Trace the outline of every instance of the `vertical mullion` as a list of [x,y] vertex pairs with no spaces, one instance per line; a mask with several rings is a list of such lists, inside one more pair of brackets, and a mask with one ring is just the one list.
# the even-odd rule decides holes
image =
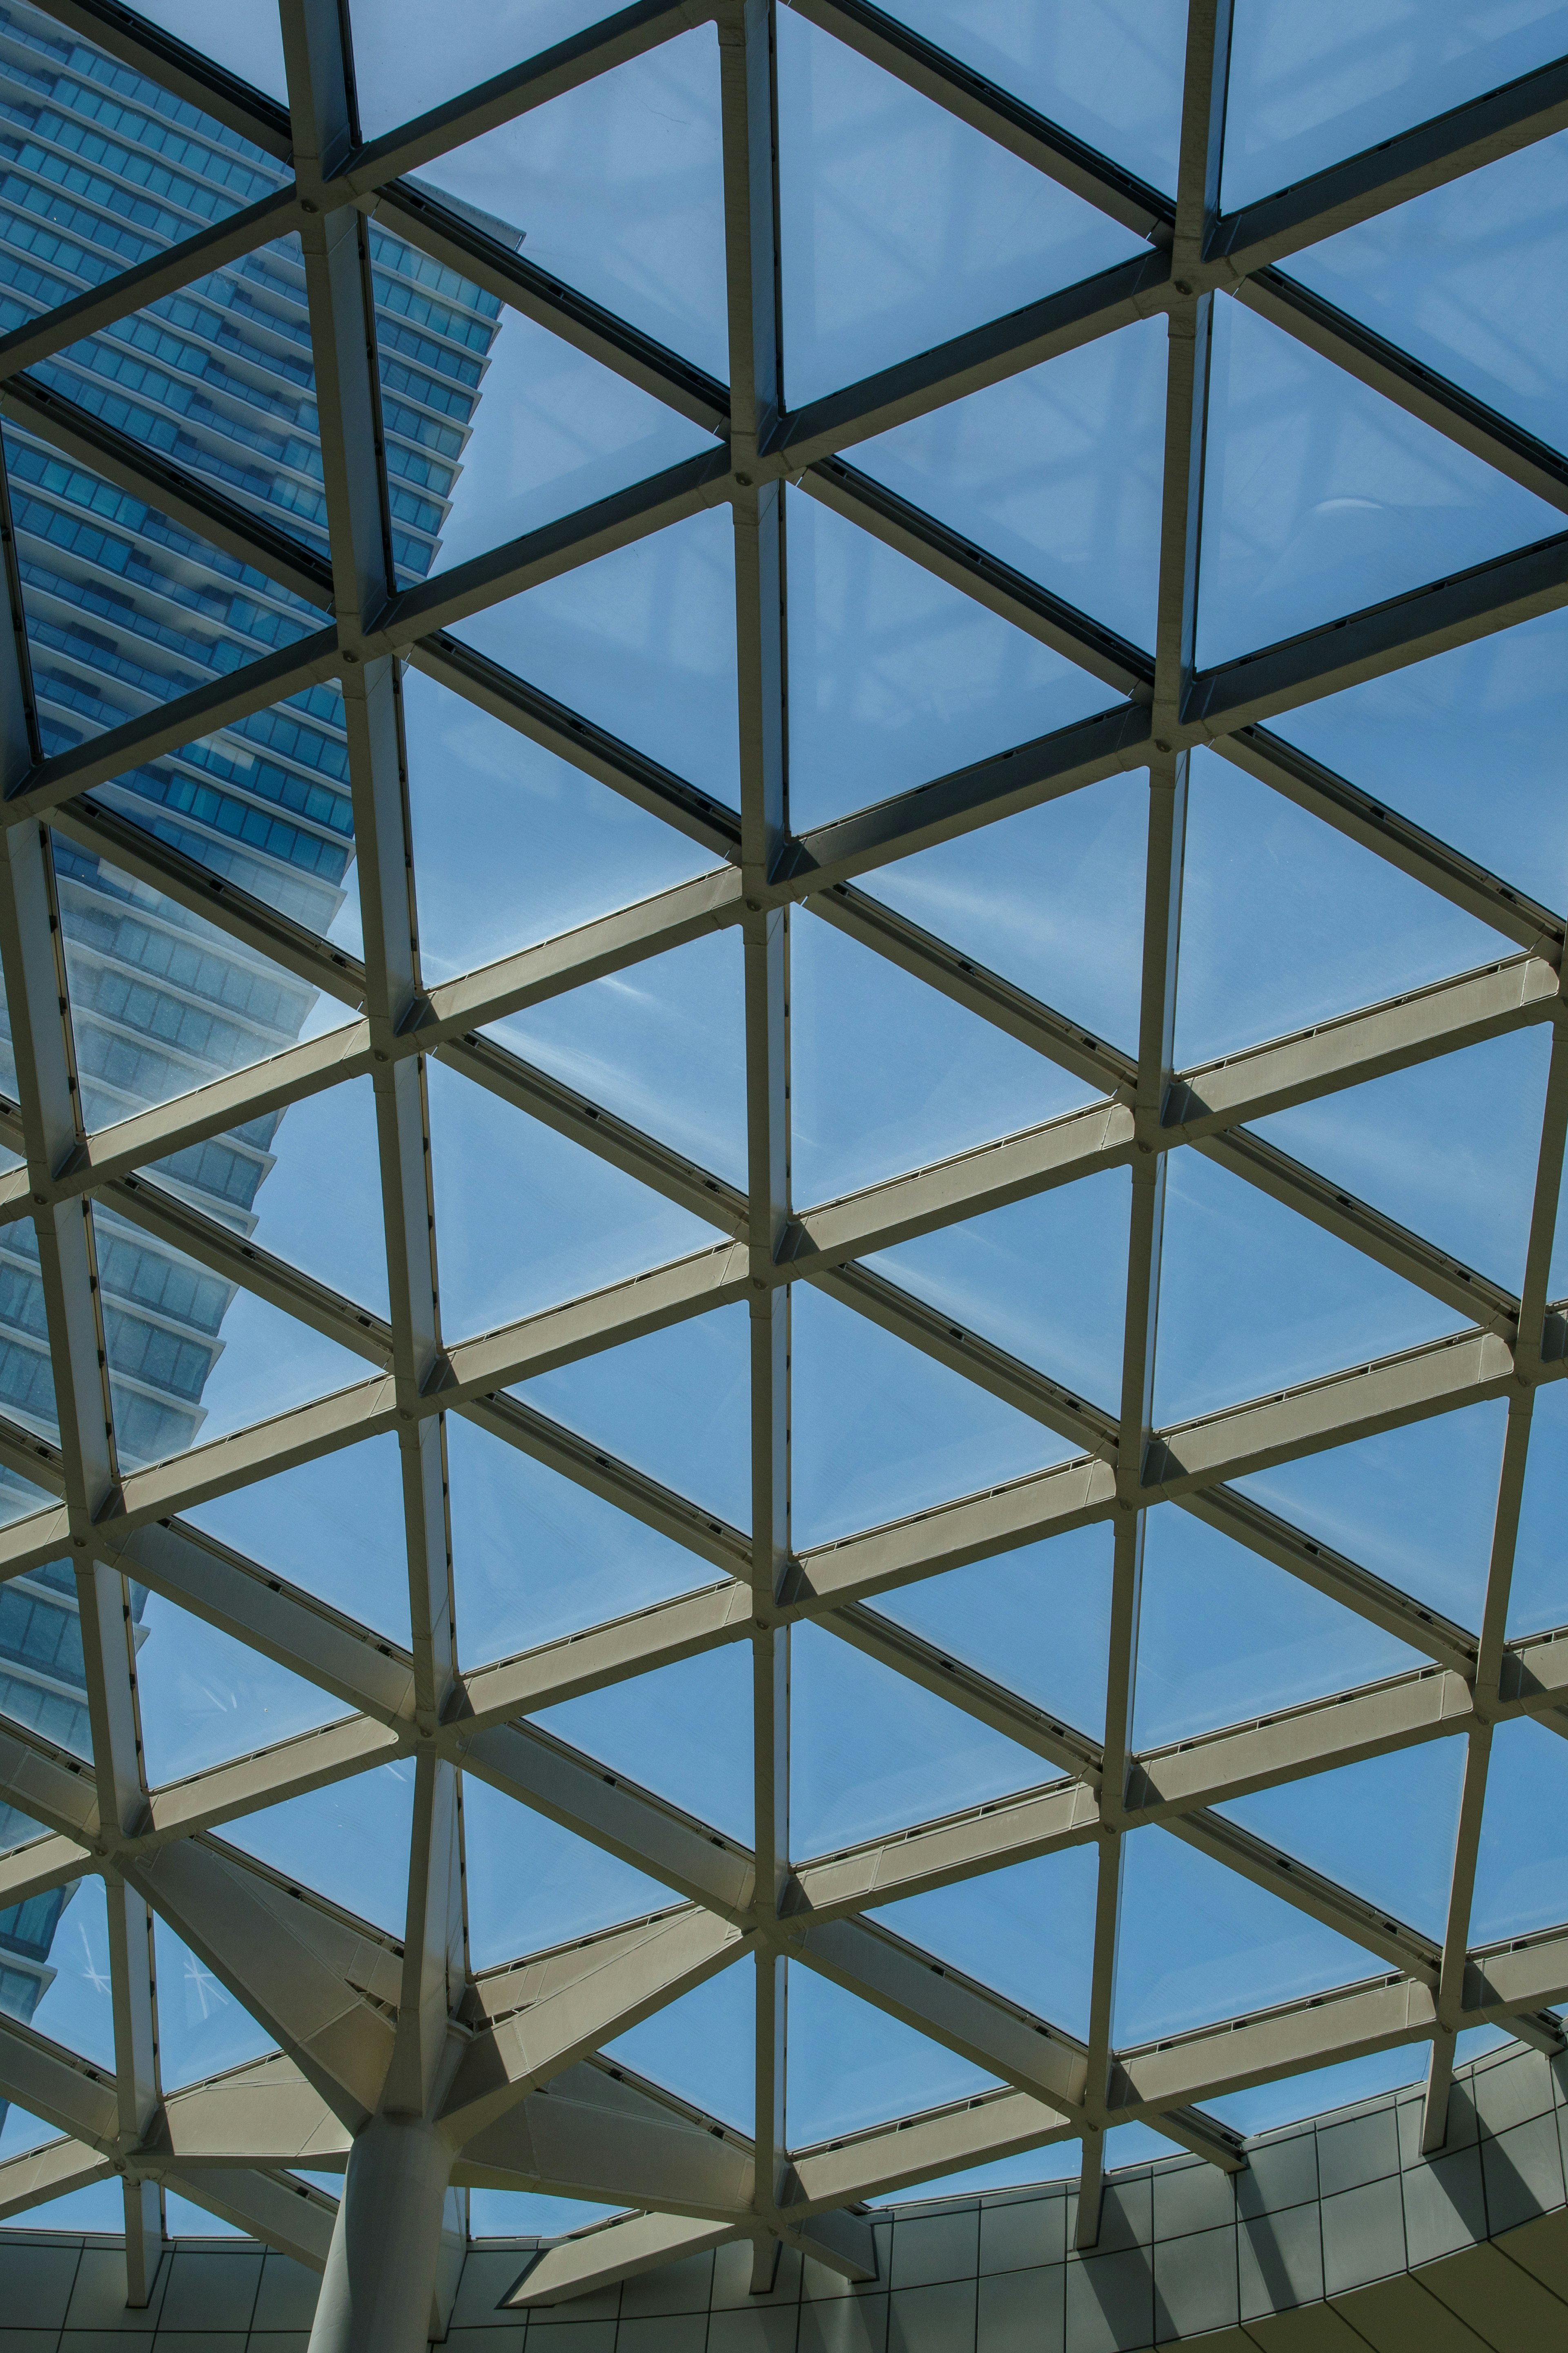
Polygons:
[[1175,751],[1183,694],[1193,667],[1212,297],[1191,294],[1206,225],[1216,211],[1231,0],[1193,0],[1189,9],[1169,330],[1161,538],[1138,1066],[1132,1098],[1135,1126],[1113,1546],[1113,1570],[1085,2113],[1086,2126],[1076,2234],[1080,2249],[1098,2242],[1103,2182],[1103,2122],[1108,2101],[1125,1842],[1125,1796],[1131,1737],[1146,1514],[1140,1503],[1150,1437],[1167,1162],[1158,1134],[1172,1071],[1187,798],[1187,754]]
[[[117,1488],[118,1472],[89,1202],[84,1198],[50,1205],[47,1188],[83,1139],[58,908],[47,836],[36,821],[0,829],[0,948],[16,1068],[26,1157],[35,1193],[34,1213],[81,1631],[86,1694],[100,1820],[109,1838],[139,1831],[146,1805],[128,1587],[116,1569],[94,1555],[94,1523]],[[133,2153],[153,2124],[159,2100],[156,2010],[151,1917],[145,1904],[110,1862],[105,1865],[120,2150]],[[0,704],[6,790],[34,765],[38,742],[7,485],[0,463],[0,525],[12,627]],[[123,2171],[128,2304],[147,2306],[163,2249],[162,2202],[157,2182]]]
[[395,658],[373,652],[366,642],[395,586],[378,377],[369,224],[351,205],[329,208],[322,185],[358,143],[352,49],[340,0],[281,0],[341,661],[366,973],[366,992],[385,1237],[411,1610],[417,1745],[402,1985],[393,2057],[359,2167],[352,2160],[312,2342],[360,2342],[368,2291],[388,2345],[425,2341],[451,2159],[430,2121],[453,2052],[450,2022],[465,1978],[458,1774],[432,1746],[456,1673],[444,1438],[439,1418],[421,1411],[422,1394],[441,1356],[426,1081],[422,1059],[395,1055],[393,1041],[418,996],[419,977],[400,681]]
[[752,1561],[756,1882],[755,2210],[759,2221],[752,2286],[771,2286],[780,2241],[769,2229],[785,2184],[785,1964],[774,1933],[789,1870],[789,1632],[777,1622],[775,1604],[790,1556],[790,1293],[773,1280],[775,1257],[790,1215],[787,911],[765,906],[764,892],[788,824],[784,485],[756,479],[757,450],[782,406],[778,235],[775,32],[773,0],[726,0],[718,16],[723,138],[740,728],[751,1302]]

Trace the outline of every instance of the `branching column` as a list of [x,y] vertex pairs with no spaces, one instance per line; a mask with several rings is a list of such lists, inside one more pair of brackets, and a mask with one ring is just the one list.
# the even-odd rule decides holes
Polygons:
[[1101,1819],[1082,2171],[1077,2229],[1079,2248],[1098,2242],[1103,2171],[1103,2122],[1109,2091],[1124,1849],[1124,1804],[1131,1752],[1146,1516],[1140,1504],[1153,1416],[1153,1379],[1168,1152],[1159,1148],[1159,1129],[1173,1073],[1177,970],[1187,807],[1188,755],[1174,750],[1184,689],[1193,669],[1212,296],[1193,294],[1205,227],[1217,210],[1230,0],[1192,0],[1189,15],[1169,331],[1163,495],[1138,1066],[1132,1094],[1137,1142],[1133,1161],[1103,1765]]
[[758,450],[781,407],[774,26],[772,0],[727,0],[719,16],[731,373],[742,813],[751,1312],[751,1386],[757,1982],[755,2210],[759,2221],[753,2287],[771,2287],[780,2243],[770,2229],[784,2186],[784,2065],[786,1968],[775,1932],[789,1865],[789,1638],[774,1609],[790,1556],[790,1289],[773,1282],[774,1258],[790,1215],[787,913],[763,899],[788,820],[784,484],[757,477]]
[[441,1356],[425,1076],[421,1059],[395,1054],[393,1041],[419,992],[399,675],[396,661],[366,642],[396,585],[385,490],[368,223],[352,206],[327,209],[321,185],[357,144],[352,54],[337,0],[281,0],[349,750],[386,1243],[410,1593],[418,1743],[402,1988],[396,2036],[380,2107],[353,2145],[311,2341],[320,2353],[398,2353],[425,2345],[439,2281],[452,2151],[432,2121],[455,2054],[449,2020],[465,1981],[458,1775],[432,1746],[456,1670],[442,1421],[418,1406]]

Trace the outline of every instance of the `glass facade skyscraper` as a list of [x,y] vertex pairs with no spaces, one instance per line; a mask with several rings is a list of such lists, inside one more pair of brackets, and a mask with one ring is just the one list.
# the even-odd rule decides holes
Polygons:
[[[6,420],[5,452],[44,751],[54,754],[321,627],[316,609]],[[12,330],[290,182],[275,159],[25,5],[0,6],[0,332]],[[303,268],[296,241],[284,237],[37,366],[37,380],[325,554],[325,511]],[[284,1048],[310,1020],[315,993],[143,884],[57,833],[55,863],[84,1118],[93,1130]],[[121,776],[97,798],[317,933],[329,931],[352,884],[353,823],[342,701],[335,685],[320,685]],[[401,571],[423,577],[436,555],[500,314],[495,299],[375,229],[372,237],[395,553]],[[195,1440],[234,1289],[99,1206],[94,1219],[118,1449],[123,1463],[159,1460]],[[0,1587],[0,1711],[73,1751],[89,1753],[75,1579],[63,1561]],[[42,1295],[31,1227],[23,1220],[0,1234],[0,1414],[47,1436],[56,1428]],[[244,1234],[252,1230],[281,1113],[183,1151],[159,1169],[160,1181]],[[0,1915],[0,2007],[28,2019],[48,1980],[48,1950],[66,1897],[54,1891]],[[37,1498],[0,1471],[0,1510],[24,1510]],[[35,1829],[0,1805],[0,1846]],[[17,1092],[7,1035],[0,1049],[0,1092]]]

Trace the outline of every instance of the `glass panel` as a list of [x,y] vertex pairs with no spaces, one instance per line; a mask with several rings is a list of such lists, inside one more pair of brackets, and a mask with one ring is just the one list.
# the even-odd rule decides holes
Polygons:
[[153,1787],[171,1782],[341,1718],[348,1712],[344,1702],[276,1663],[265,1655],[156,1595],[148,1595],[141,1622],[147,1633],[137,1652],[137,1673],[146,1776]]
[[636,746],[727,807],[738,804],[738,714],[734,674],[735,617],[732,523],[728,512],[714,507],[491,607],[462,622],[454,633],[547,693]]
[[681,1151],[702,1167],[743,1188],[746,1183],[742,942],[733,925],[493,1024],[489,1034],[599,1104]]
[[100,2233],[119,2236],[124,2228],[123,2185],[117,2179],[109,2179],[47,2201],[43,2208],[26,2212],[15,2222],[0,2225],[4,2229]]
[[[1568,614],[1550,614],[1282,714],[1270,727],[1366,789],[1377,794],[1434,834],[1555,909],[1568,902]],[[1488,789],[1488,778],[1506,779],[1506,790]]]
[[[36,2030],[96,2063],[114,2067],[113,2010],[107,1907],[103,1882],[89,1874],[70,1883],[65,1892],[64,1905],[47,1948],[47,1964],[37,1971],[43,1987],[30,2013]],[[16,1973],[17,1957],[12,1957],[6,1977]]]
[[604,2047],[604,2056],[653,2080],[715,2117],[750,2135],[754,2115],[755,2062],[755,1967],[749,1954]]
[[1107,268],[1140,250],[1134,235],[798,16],[785,15],[778,27],[779,167],[787,399],[793,407]]
[[0,1586],[0,1711],[81,1758],[91,1756],[80,1623],[76,1608],[76,1579],[69,1563],[59,1559]]
[[[146,0],[139,14],[208,55],[255,87],[281,100],[287,95],[280,31],[277,19],[266,10],[240,12],[216,16],[205,0]],[[56,39],[69,38],[55,27]]]
[[353,14],[355,42],[356,90],[364,138],[375,138],[595,23],[604,12],[600,0],[500,0],[479,14],[453,10],[441,23],[439,42],[431,40],[432,23],[420,0],[354,0]]
[[1558,448],[1568,445],[1568,405],[1563,395],[1563,326],[1554,306],[1531,300],[1531,286],[1560,281],[1568,258],[1568,208],[1563,193],[1568,139],[1545,140],[1289,259],[1290,273],[1397,343],[1401,348]]
[[800,2149],[840,2134],[996,2088],[996,2080],[965,2060],[797,1963],[789,1968],[790,2059],[787,2135],[790,2147]]
[[1519,1936],[1568,1920],[1568,1749],[1552,1731],[1528,1719],[1497,1725],[1490,1759],[1470,1926],[1471,1945]]
[[526,231],[530,259],[726,382],[728,377],[718,64],[714,34],[704,25],[439,158],[431,176],[442,190]]
[[1380,1208],[1422,1236],[1517,1291],[1522,1282],[1552,1041],[1544,1035],[1524,1030],[1292,1109],[1258,1124],[1257,1132]]
[[1122,698],[1100,681],[803,492],[788,499],[788,596],[791,658],[791,823],[802,831],[1110,708]]
[[398,1937],[406,1926],[407,1875],[415,1774],[412,1758],[374,1769],[245,1816],[224,1826],[222,1840],[327,1896],[331,1902]]
[[753,1836],[752,1662],[749,1647],[728,1645],[539,1712],[530,1720],[749,1846]]
[[874,895],[1102,1038],[1131,1050],[1137,1038],[1147,790],[1144,772],[1118,776],[875,871],[868,880]]
[[463,1780],[463,1830],[470,1968],[479,1971],[667,1907],[673,1900],[668,1889],[469,1775]]
[[[712,854],[517,732],[411,668],[403,678],[411,829],[416,858],[423,976],[429,984],[466,973],[712,869]],[[477,841],[486,845],[483,859],[472,854]]]
[[160,1918],[154,1918],[154,1947],[157,1984],[160,2078],[166,2093],[267,2054],[275,2048],[267,2033],[199,1959]]
[[185,2238],[248,2240],[248,2233],[171,2190],[164,2190],[164,2233],[168,2240],[182,2240]]
[[1046,5],[1018,7],[1014,0],[902,0],[894,13],[933,42],[1162,189],[1174,190],[1178,144],[1184,25],[1181,9],[1150,9],[1133,0],[1046,0]]
[[830,1298],[802,1285],[794,1302],[793,1381],[794,1540],[798,1546],[819,1544],[1068,1459],[1076,1451],[1058,1436]]
[[1205,2100],[1205,2110],[1235,2129],[1249,2134],[1268,2132],[1425,2081],[1428,2064],[1427,2045],[1415,2043],[1364,2058],[1284,2078],[1278,2082]]
[[[50,1953],[64,1912],[77,1892],[77,1882],[68,1880],[61,1885],[43,1890],[0,1913],[0,2010],[25,2022],[31,2021],[39,2002],[51,1985],[59,1966],[69,1966],[75,1946],[52,1970],[49,1966]],[[94,1934],[91,1902],[81,1917],[90,1944]],[[8,2155],[24,2142],[12,2143],[8,2136],[0,2145],[0,2154]],[[5,2115],[5,2101],[0,2098],[0,2119]],[[41,2137],[52,2137],[46,2129]]]
[[385,1319],[390,1314],[374,1096],[372,1080],[363,1077],[334,1085],[289,1106],[266,1184],[258,1195],[258,1210],[250,1239]]
[[738,1304],[705,1314],[538,1377],[516,1389],[522,1400],[605,1448],[739,1528],[750,1527],[749,1313]]
[[1565,1514],[1568,1510],[1568,1391],[1555,1382],[1540,1388],[1535,1397],[1514,1559],[1508,1618],[1509,1635],[1542,1631],[1568,1622],[1568,1554],[1562,1542]]
[[468,2193],[469,2234],[474,2240],[563,2237],[609,2218],[624,2210],[570,2198],[475,2189]]
[[1441,900],[1433,892],[1307,815],[1214,754],[1199,753],[1193,761],[1183,894],[1182,949],[1177,1006],[1176,1057],[1183,1066],[1227,1053],[1518,952],[1514,943]]
[[1174,1155],[1167,1177],[1154,1412],[1162,1424],[1191,1418],[1465,1328],[1466,1319],[1224,1168],[1192,1153]]
[[465,1076],[432,1061],[427,1067],[432,1156],[444,1330],[450,1338],[487,1331],[705,1247],[714,1240],[714,1229],[625,1173],[497,1098]]
[[1133,1831],[1124,1841],[1121,1951],[1112,2032],[1115,2046],[1129,2046],[1376,1974],[1379,1964],[1362,1948],[1184,1842],[1156,1828]]
[[806,913],[792,926],[792,1013],[793,1170],[795,1198],[805,1204],[828,1199],[1060,1114],[1094,1099],[1095,1090],[998,1029],[933,991],[875,952]]
[[467,1666],[500,1658],[713,1583],[720,1574],[712,1566],[595,1494],[456,1415],[446,1422],[458,1641]]
[[0,2160],[6,2159],[63,2137],[57,2127],[32,2116],[14,2103],[5,2105],[0,2128]]
[[1443,1415],[1246,1477],[1236,1483],[1291,1522],[1468,1628],[1479,1629],[1490,1552],[1506,1408],[1489,1402]]
[[92,1211],[117,1448],[122,1467],[149,1463],[352,1385],[365,1376],[364,1361],[322,1335],[95,1204]]
[[795,1628],[791,1639],[790,1841],[793,1853],[813,1857],[917,1821],[932,1820],[1055,1777],[1050,1764],[826,1631],[807,1623]]
[[848,451],[849,462],[1141,647],[1153,646],[1167,340],[1152,319],[1126,328],[862,443]]
[[1173,1504],[1150,1514],[1146,1535],[1139,1634],[1134,1737],[1138,1747],[1157,1746],[1422,1666],[1427,1657]]
[[875,1597],[874,1610],[1008,1687],[1075,1729],[1098,1739],[1102,1735],[1110,1618],[1112,1541],[1109,1526],[1095,1525]]
[[868,1256],[865,1263],[966,1327],[1112,1409],[1121,1390],[1130,1184],[1123,1172],[1111,1170]]
[[1519,76],[1568,50],[1568,12],[1559,0],[1328,0],[1306,12],[1287,0],[1243,0],[1236,11],[1229,74],[1223,203],[1227,211],[1286,186]]
[[388,1434],[345,1448],[191,1508],[184,1516],[239,1552],[405,1646],[410,1639],[402,1485],[397,1440]]
[[1032,2013],[1082,2039],[1089,2035],[1098,1861],[1094,1848],[1085,1845],[877,1909],[869,1915],[897,1934],[981,1981]]
[[[1079,2176],[1081,2165],[1081,2142],[1064,2141],[901,2189],[867,2201],[874,2209],[931,2200],[970,2197],[983,2191],[1072,2180]],[[1048,2249],[1052,2244],[1048,2224],[1041,2229],[1040,2244]],[[1064,2233],[1055,2243],[1066,2243]]]
[[1557,532],[1558,512],[1238,303],[1215,309],[1196,659],[1206,668]]
[[1462,1742],[1443,1739],[1370,1759],[1231,1801],[1217,1810],[1441,1942],[1447,1924],[1465,1760]]

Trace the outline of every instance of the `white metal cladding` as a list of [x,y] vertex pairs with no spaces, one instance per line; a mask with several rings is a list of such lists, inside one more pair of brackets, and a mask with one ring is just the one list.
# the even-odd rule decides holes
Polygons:
[[[572,2255],[573,2291],[681,2250],[746,2236],[764,2285],[782,2242],[857,2277],[871,2258],[864,2198],[1063,2137],[1083,2141],[1079,2243],[1094,2242],[1104,2129],[1134,2117],[1231,2170],[1246,2151],[1201,2104],[1238,2087],[1410,2041],[1431,2043],[1427,2145],[1442,2144],[1456,2031],[1489,2021],[1556,2050],[1568,1928],[1471,1950],[1470,1896],[1494,1726],[1522,1713],[1563,1730],[1568,1641],[1504,1639],[1512,1553],[1536,1388],[1568,1371],[1568,1322],[1546,1298],[1568,1110],[1559,972],[1564,922],[1271,734],[1270,716],[1568,601],[1568,533],[1205,671],[1192,655],[1210,320],[1216,296],[1238,299],[1541,497],[1568,508],[1566,461],[1290,281],[1291,253],[1568,123],[1568,62],[1547,67],[1228,216],[1216,210],[1229,9],[1192,0],[1175,205],[862,0],[793,0],[811,20],[1148,239],[1146,254],[795,412],[782,406],[773,0],[645,0],[381,140],[361,142],[337,0],[281,0],[290,113],[108,0],[43,0],[52,16],[292,165],[286,190],[0,340],[7,415],[316,606],[316,633],[61,754],[39,757],[12,536],[0,937],[21,1100],[5,1117],[26,1166],[0,1181],[0,1217],[35,1228],[61,1441],[0,1430],[0,1460],[59,1501],[0,1534],[4,1574],[74,1561],[88,1664],[93,1767],[0,1722],[1,1794],[50,1833],[0,1861],[0,1909],[89,1871],[109,1889],[117,2029],[115,2076],[0,2019],[0,2088],[70,2138],[0,2169],[0,2211],[113,2172],[123,2177],[132,2298],[156,2263],[163,2182],[345,2278],[373,2242],[391,2284],[371,2320],[324,2296],[321,2343],[422,2343],[448,2181],[574,2192],[642,2211]],[[370,218],[712,430],[713,450],[413,587],[397,585],[378,421],[366,220]],[[783,486],[787,479],[1101,678],[1103,713],[800,836],[789,829]],[[721,61],[731,364],[728,391],[405,180],[449,149],[710,17]],[[1499,964],[1184,1073],[1171,1047],[1189,753],[1206,744],[1519,945]],[[1163,532],[1155,647],[1131,646],[856,471],[855,443],[1132,321],[1159,314],[1169,328]],[[710,874],[438,987],[420,976],[399,687],[406,659],[712,849]],[[1092,1108],[829,1204],[790,1197],[789,911],[805,902],[827,921],[1100,1088]],[[305,253],[331,561],[29,381],[30,365],[291,226]],[[1476,1321],[1462,1335],[1173,1429],[1152,1426],[1152,1371],[1165,1170],[1190,1146]],[[742,807],[728,809],[445,634],[484,607],[721,501],[735,529]],[[45,820],[355,1011],[355,1024],[92,1134],[82,1129]],[[1125,769],[1148,771],[1150,823],[1139,1050],[1123,1056],[883,906],[861,886],[879,865]],[[729,1232],[708,1250],[475,1339],[442,1332],[434,1255],[424,1070],[431,1053]],[[1516,1299],[1247,1132],[1263,1114],[1537,1021],[1555,1025],[1526,1271]],[[805,1279],[1073,1441],[1067,1464],[803,1554],[789,1535],[789,1304]],[[1149,1755],[1131,1751],[1130,1703],[1146,1512],[1169,1498],[1415,1647],[1422,1670]],[[366,1359],[359,1387],[146,1470],[115,1460],[89,1212],[99,1200]],[[329,678],[343,690],[365,947],[363,965],[85,796],[141,762]],[[444,1461],[447,1413],[460,1412],[712,1562],[710,1588],[501,1663],[463,1656],[454,1625]],[[749,1178],[744,1195],[476,1034],[481,1025],[719,926],[745,941]],[[787,1820],[790,1627],[819,1625],[1038,1753],[1053,1775],[1038,1790],[818,1861],[791,1854]],[[859,1262],[874,1249],[1110,1166],[1131,1170],[1133,1203],[1121,1396],[1104,1411],[936,1314]],[[1155,1820],[1364,1947],[1361,1983],[1137,2051],[1110,2043],[1124,1831]],[[1483,1399],[1507,1399],[1507,1437],[1482,1623],[1452,1625],[1237,1493],[1246,1472]],[[393,1309],[386,1325],[136,1173],[184,1145],[363,1074],[374,1087]],[[502,1393],[529,1375],[742,1300],[752,1326],[752,1535],[731,1529]],[[1113,1624],[1102,1743],[949,1661],[876,1612],[879,1592],[1095,1520],[1115,1531]],[[1441,1736],[1464,1741],[1467,1762],[1446,1936],[1433,1941],[1213,1812],[1226,1798]],[[400,1440],[415,1639],[407,1655],[184,1524],[186,1506],[384,1431]],[[756,1831],[749,1851],[528,1724],[539,1707],[729,1641],[754,1659]],[[865,1920],[866,1908],[1078,1842],[1099,1851],[1094,1987],[1087,2044]],[[142,1777],[125,1579],[141,1581],[343,1698],[345,1720],[162,1790]],[[465,1966],[459,1808],[469,1772],[668,1884],[667,1911],[474,1978]],[[816,1969],[1000,2077],[996,2094],[810,2150],[784,2145],[785,1961]],[[246,1811],[398,1756],[415,1759],[417,1790],[405,1935],[399,1942],[282,1881],[214,1835]],[[756,2146],[594,2055],[627,2025],[744,1956],[757,1959]],[[285,2055],[164,2099],[156,2065],[155,1910],[264,2026]],[[348,2165],[341,2211],[287,2171]]]

